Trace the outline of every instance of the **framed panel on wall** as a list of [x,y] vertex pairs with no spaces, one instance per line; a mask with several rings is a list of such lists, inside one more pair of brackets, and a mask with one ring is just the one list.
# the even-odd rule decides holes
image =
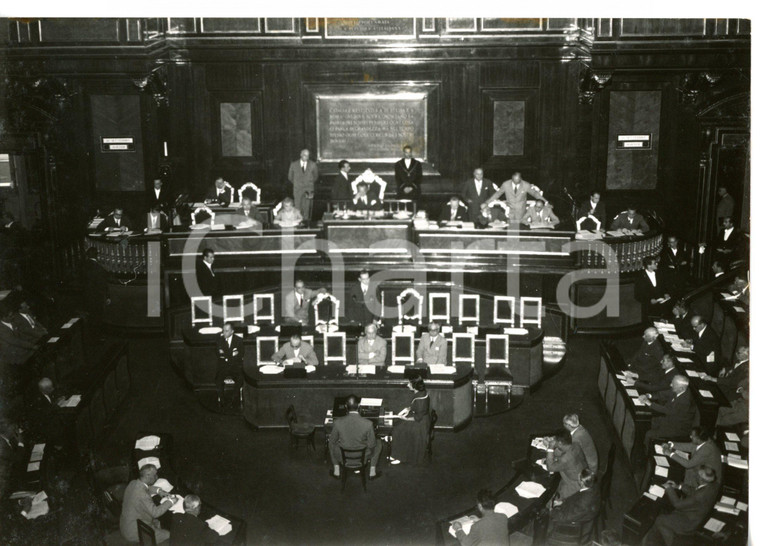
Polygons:
[[536,156],[537,142],[537,89],[487,89],[482,91],[482,110],[483,114],[482,137],[483,163],[485,167],[496,168],[523,168],[531,165]]
[[263,138],[260,93],[225,93],[212,96],[214,148],[217,161],[229,163],[261,160],[263,153]]

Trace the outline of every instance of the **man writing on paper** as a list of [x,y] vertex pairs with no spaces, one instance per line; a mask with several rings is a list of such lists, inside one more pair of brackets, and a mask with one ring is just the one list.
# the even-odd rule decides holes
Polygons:
[[545,228],[554,229],[554,226],[559,223],[559,219],[555,214],[552,207],[546,203],[544,199],[540,198],[536,200],[534,205],[528,208],[521,220],[522,223],[528,225],[532,228]]
[[199,517],[201,508],[201,499],[196,495],[191,494],[184,497],[183,506],[184,513],[176,513],[172,515],[171,530],[171,544],[179,546],[202,546],[208,544],[214,544],[219,538],[219,534],[213,530]]
[[315,366],[319,364],[317,356],[312,346],[308,343],[301,341],[301,334],[293,334],[288,342],[283,345],[277,352],[272,355],[271,359],[279,364],[301,367],[308,365]]
[[509,544],[509,533],[508,518],[505,514],[495,512],[496,500],[491,490],[479,490],[477,497],[477,508],[481,515],[480,519],[471,526],[469,533],[465,533],[459,520],[451,525],[461,546],[494,545]]
[[447,341],[444,336],[440,333],[440,325],[432,321],[428,326],[428,332],[422,334],[416,353],[418,364],[437,365],[435,364],[447,365]]
[[365,327],[365,336],[359,338],[358,345],[358,359],[359,365],[367,364],[379,366],[385,366],[387,345],[386,341],[381,337],[377,335],[377,327],[373,322]]
[[376,438],[373,424],[369,419],[359,416],[359,398],[351,394],[346,401],[348,415],[335,419],[333,429],[329,438],[329,446],[333,469],[332,477],[340,478],[340,465],[342,461],[341,448],[352,450],[362,449],[366,448],[365,459],[370,459],[370,481],[380,476],[377,470],[377,466],[383,446]]

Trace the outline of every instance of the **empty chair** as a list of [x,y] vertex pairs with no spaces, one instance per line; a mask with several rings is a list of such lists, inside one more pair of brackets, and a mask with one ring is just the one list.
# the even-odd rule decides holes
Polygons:
[[286,418],[289,427],[291,447],[297,448],[300,440],[305,440],[307,452],[311,445],[312,450],[316,451],[314,438],[316,426],[310,423],[299,423],[297,415],[293,405],[291,404],[286,411]]
[[366,447],[353,450],[340,447],[341,457],[340,471],[342,484],[341,491],[345,490],[345,485],[349,474],[359,474],[361,478],[363,489],[366,493],[366,477],[370,462],[369,458],[365,460]]

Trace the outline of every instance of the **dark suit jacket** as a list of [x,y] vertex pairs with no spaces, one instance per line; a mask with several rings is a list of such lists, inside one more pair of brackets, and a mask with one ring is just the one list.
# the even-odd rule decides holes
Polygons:
[[652,410],[657,413],[652,419],[651,432],[654,437],[667,439],[687,436],[692,428],[697,410],[696,405],[688,389],[680,395],[676,397],[672,391],[662,392],[654,395],[651,406]]
[[483,515],[480,520],[474,523],[467,535],[462,529],[456,532],[457,538],[462,546],[493,545],[504,545],[509,544],[509,521],[508,517],[501,513],[490,511]]
[[[98,226],[96,231],[104,231],[109,228],[117,228],[116,220],[111,212]],[[120,226],[126,228],[133,231],[136,227],[126,215],[122,215]]]
[[[375,320],[375,316],[367,307],[364,295],[361,288],[361,283],[355,282],[350,285],[350,290],[347,309],[348,318],[364,326]],[[370,284],[367,290],[367,295],[370,303],[378,303],[375,294],[377,286]]]
[[[158,227],[163,231],[167,231],[169,228],[169,223],[168,218],[165,213],[161,212],[158,217],[159,225]],[[144,216],[144,224],[141,226],[144,228],[149,228],[151,222],[150,213],[146,213]]]
[[15,313],[12,323],[16,329],[17,335],[21,338],[32,343],[36,343],[38,341],[48,333],[45,327],[33,316],[34,326],[32,326],[26,318],[19,313]]
[[667,277],[659,271],[655,271],[655,276],[658,286],[654,286],[645,271],[640,271],[637,275],[636,281],[634,287],[634,296],[641,304],[643,317],[654,316],[664,316],[672,303],[672,298],[664,303],[660,304],[652,304],[650,299],[656,299],[664,296],[666,293],[672,296]]
[[596,474],[599,469],[598,452],[593,439],[587,429],[581,425],[571,433],[573,443],[580,446],[584,454],[587,463],[590,470]]
[[234,189],[225,187],[225,188],[221,196],[217,197],[217,189],[215,184],[213,184],[209,190],[206,195],[206,200],[215,200],[219,203],[229,205],[233,200],[233,195]]
[[[717,376],[720,368],[720,358],[721,353],[720,344],[720,339],[713,329],[708,325],[702,333],[702,337],[698,337],[696,333],[693,334],[694,348],[694,355],[702,366],[703,370],[710,375]],[[707,358],[711,353],[715,354],[713,362],[707,362]]]
[[660,256],[659,271],[662,272],[667,283],[675,293],[679,293],[683,291],[689,272],[689,257],[680,242],[675,256],[669,247],[664,248]]
[[656,340],[650,344],[643,340],[640,347],[629,363],[629,368],[633,371],[639,374],[639,379],[646,381],[656,381],[659,377],[662,370],[660,366],[660,362],[664,354],[662,346],[658,340]]
[[217,296],[221,293],[219,278],[215,271],[209,269],[202,259],[196,264],[196,276],[200,290],[204,295],[213,297]]
[[[447,202],[440,210],[438,217],[438,221],[451,221],[451,207]],[[459,204],[456,210],[455,221],[467,221],[469,218],[468,210]]]
[[546,463],[547,469],[551,472],[560,472],[561,477],[561,481],[557,491],[559,498],[563,500],[578,492],[580,488],[578,477],[581,471],[586,468],[587,464],[583,451],[578,444],[573,443],[566,447],[563,446],[564,452],[555,451],[547,453]]
[[35,441],[55,441],[60,439],[63,429],[63,423],[61,419],[60,409],[56,402],[55,394],[50,395],[50,401],[38,391],[37,391],[30,401],[28,412],[30,432]]
[[659,378],[648,381],[642,380],[640,379],[636,381],[634,386],[640,393],[655,393],[669,390],[673,377],[678,374],[678,370],[674,367],[664,373],[660,374]]
[[237,369],[241,369],[243,365],[243,360],[245,352],[245,347],[242,339],[233,333],[232,338],[231,347],[227,342],[223,335],[218,338],[216,346],[217,352],[217,357],[219,366],[225,366]]
[[329,440],[330,444],[337,447],[342,447],[345,449],[360,449],[366,447],[368,448],[367,453],[371,452],[377,442],[373,425],[370,420],[362,417],[357,413],[349,413],[345,416],[335,419],[333,429],[330,435]]
[[649,231],[649,226],[641,214],[637,213],[634,214],[632,221],[629,221],[628,216],[625,211],[618,214],[613,221],[610,227],[611,231],[623,229],[628,229],[633,230],[638,229],[644,232]]
[[256,206],[252,204],[247,215],[242,207],[238,208],[235,213],[235,217],[236,225],[244,221],[249,220],[253,220],[259,223],[259,228],[261,228],[265,220],[264,215],[260,212]]
[[350,209],[356,211],[374,211],[382,209],[382,203],[377,194],[373,191],[368,191],[365,197],[367,202],[365,203],[359,199],[358,194],[354,196],[349,206]]
[[35,348],[35,344],[21,337],[18,331],[13,331],[4,324],[0,322],[0,362],[15,364],[20,363],[27,359]]
[[347,201],[353,199],[353,192],[350,181],[340,173],[338,173],[333,182],[331,189],[331,201]]
[[[319,170],[317,165],[311,158],[307,162],[305,172],[301,169],[301,161],[300,158],[289,164],[288,179],[293,186],[294,196],[307,191],[313,192],[315,183],[319,177]],[[300,203],[296,203],[296,206],[300,206]]]
[[729,400],[733,400],[739,397],[736,391],[741,383],[747,379],[749,375],[749,362],[745,361],[737,366],[729,369],[724,376],[717,379],[717,383],[720,389]]
[[474,178],[470,178],[461,185],[460,192],[460,196],[468,207],[468,216],[470,221],[475,221],[479,214],[481,204],[486,202],[495,192],[493,182],[485,177],[482,181],[481,191],[478,195],[476,188]]
[[[409,168],[406,167],[405,160],[402,159],[395,163],[394,168],[395,179],[397,187],[397,194],[399,199],[416,199],[420,196],[423,174],[422,163],[412,157]],[[404,188],[412,188],[408,194],[404,192]]]
[[148,209],[157,204],[160,210],[165,211],[172,205],[172,201],[165,186],[161,188],[158,198],[156,197],[154,188],[152,186],[146,194],[146,205]]
[[193,515],[185,513],[181,514],[174,513],[172,517],[171,525],[170,544],[180,546],[201,546],[214,543],[220,536],[208,526],[205,521]]
[[737,252],[737,248],[740,241],[740,235],[738,227],[734,226],[732,231],[727,240],[724,240],[725,232],[724,228],[720,229],[716,240],[715,247],[718,252],[717,256],[726,259],[735,259]]
[[[604,229],[606,225],[606,206],[604,202],[600,200],[596,205],[593,215],[601,222],[601,229]],[[591,203],[589,199],[586,199],[578,208],[577,219],[588,216],[591,211]],[[586,219],[581,225],[581,229],[596,230],[596,225],[592,220]]]
[[712,510],[721,488],[716,480],[695,490],[683,498],[679,498],[675,491],[669,488],[665,490],[675,510],[669,514],[659,515],[654,525],[659,529],[668,542],[668,534],[672,542],[672,534],[686,534],[696,531]]
[[599,511],[601,503],[600,492],[596,486],[577,492],[565,499],[561,505],[550,512],[550,522],[557,523],[586,522],[592,520]]

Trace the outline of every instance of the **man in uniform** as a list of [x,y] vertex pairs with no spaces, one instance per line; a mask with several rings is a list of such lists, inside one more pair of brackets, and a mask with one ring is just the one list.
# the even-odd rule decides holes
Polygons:
[[468,219],[473,222],[476,221],[481,209],[481,204],[486,203],[496,190],[492,181],[484,178],[484,172],[482,168],[478,167],[473,172],[473,178],[466,180],[462,185],[460,192],[461,197],[468,207]]
[[421,194],[421,187],[423,175],[422,164],[413,157],[411,146],[405,146],[403,150],[404,157],[394,164],[394,170],[397,189],[397,194],[399,199],[411,199],[415,200],[419,198]]

